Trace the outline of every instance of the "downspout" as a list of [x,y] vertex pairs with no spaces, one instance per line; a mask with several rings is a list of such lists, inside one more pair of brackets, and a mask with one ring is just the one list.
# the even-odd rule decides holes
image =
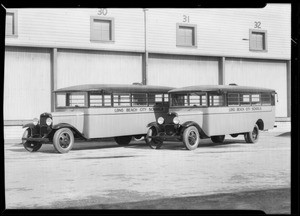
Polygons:
[[145,8],[143,9],[144,13],[144,55],[142,78],[142,84],[145,85],[147,84],[148,65],[148,58],[147,41],[147,15],[146,11],[148,11],[149,10]]

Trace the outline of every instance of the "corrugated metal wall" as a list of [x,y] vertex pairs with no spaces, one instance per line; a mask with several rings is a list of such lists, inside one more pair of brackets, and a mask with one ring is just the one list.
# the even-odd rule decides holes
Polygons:
[[50,68],[50,51],[46,49],[24,48],[6,47],[5,52],[4,89],[4,120],[25,120],[37,117],[43,112],[50,111]]
[[164,85],[174,87],[179,87],[192,85],[211,84],[218,84],[218,58],[213,58],[194,56],[180,56],[172,55],[150,54],[149,57],[148,71],[147,80],[148,78],[147,84],[160,85]]
[[240,85],[244,85],[262,87],[268,88],[275,89],[278,94],[279,101],[276,105],[276,117],[287,117],[287,67],[285,61],[256,60],[236,59],[226,59],[225,68],[225,84],[234,83]]
[[117,84],[131,84],[134,82],[142,82],[142,58],[141,54],[135,53],[121,53],[111,52],[91,51],[69,50],[59,49],[57,53],[57,88],[60,88],[74,85],[87,84],[95,84],[99,83],[108,84],[112,83]]

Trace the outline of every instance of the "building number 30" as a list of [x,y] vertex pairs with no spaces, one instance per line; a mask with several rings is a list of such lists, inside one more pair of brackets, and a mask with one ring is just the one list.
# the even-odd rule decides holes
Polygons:
[[100,10],[99,8],[97,14],[100,15],[105,15],[103,16],[107,15],[107,9],[105,9],[101,8]]

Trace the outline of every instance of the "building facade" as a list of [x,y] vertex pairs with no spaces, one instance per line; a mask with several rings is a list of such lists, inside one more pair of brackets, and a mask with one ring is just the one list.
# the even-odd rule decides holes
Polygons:
[[270,88],[275,89],[278,94],[276,113],[277,118],[290,118],[290,76],[291,44],[290,40],[291,30],[291,4],[268,4],[265,8],[255,9],[131,9],[23,9],[7,9],[6,20],[4,93],[4,125],[21,125],[44,112],[54,111],[54,99],[52,91],[64,87],[80,84],[104,83],[109,84],[130,84],[136,82],[153,85],[164,85],[176,87],[205,84],[235,84]]

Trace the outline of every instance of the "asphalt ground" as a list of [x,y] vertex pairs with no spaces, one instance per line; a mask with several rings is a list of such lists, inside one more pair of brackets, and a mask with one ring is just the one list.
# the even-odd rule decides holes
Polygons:
[[274,214],[281,213],[286,214],[290,213],[290,135],[288,131],[273,130],[269,132],[261,132],[259,141],[255,144],[246,144],[242,135],[234,139],[227,135],[224,144],[214,144],[209,139],[201,140],[199,147],[193,151],[185,150],[183,144],[179,142],[166,142],[159,151],[151,149],[142,141],[133,141],[129,146],[121,147],[109,140],[98,142],[76,142],[73,150],[66,154],[56,154],[52,145],[43,145],[39,151],[34,153],[27,152],[20,143],[5,143],[5,177],[6,209],[162,209],[235,210],[261,210],[265,212]]

